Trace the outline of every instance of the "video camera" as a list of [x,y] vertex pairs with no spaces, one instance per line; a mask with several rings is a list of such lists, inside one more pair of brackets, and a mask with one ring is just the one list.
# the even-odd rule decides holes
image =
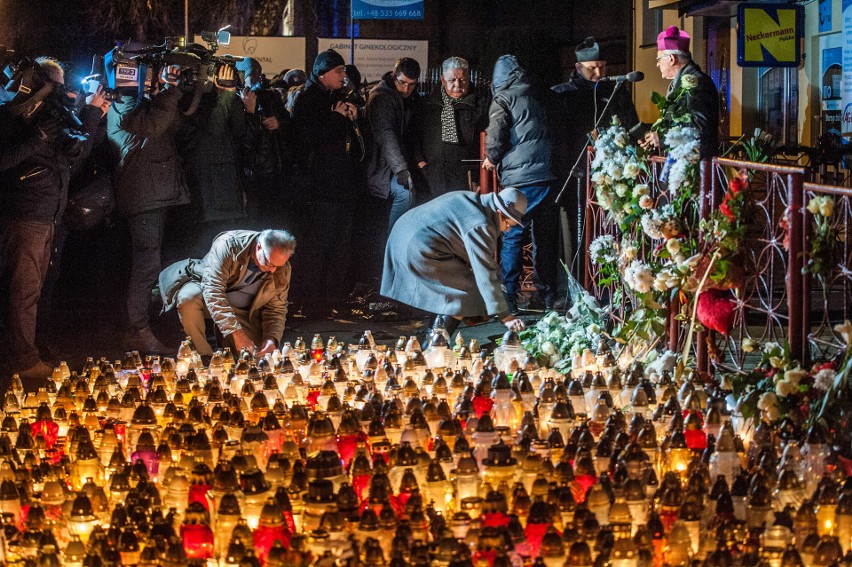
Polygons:
[[66,128],[77,130],[83,125],[75,114],[73,100],[66,96],[65,85],[54,82],[38,62],[19,55],[13,51],[0,48],[0,95],[0,100],[12,114],[25,117],[31,117],[38,113],[52,117]]
[[106,56],[105,62],[106,74],[111,88],[121,89],[132,88],[150,93],[161,69],[169,67],[178,70],[168,76],[169,80],[177,82],[181,88],[192,90],[214,80],[223,66],[231,66],[234,70],[234,80],[225,82],[217,81],[218,86],[225,88],[238,88],[242,86],[243,76],[236,68],[236,63],[243,58],[228,55],[222,56],[215,55],[220,45],[228,45],[230,41],[230,33],[225,27],[217,32],[202,32],[201,36],[207,47],[197,44],[187,44],[184,37],[167,37],[162,44],[135,50],[129,49],[127,45],[119,45]]

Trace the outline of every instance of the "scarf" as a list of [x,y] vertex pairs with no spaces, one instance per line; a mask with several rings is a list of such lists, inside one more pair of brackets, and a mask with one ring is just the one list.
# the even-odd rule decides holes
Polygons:
[[456,100],[450,97],[442,87],[441,92],[442,97],[441,124],[441,138],[443,143],[459,144],[459,140],[455,112],[455,108]]

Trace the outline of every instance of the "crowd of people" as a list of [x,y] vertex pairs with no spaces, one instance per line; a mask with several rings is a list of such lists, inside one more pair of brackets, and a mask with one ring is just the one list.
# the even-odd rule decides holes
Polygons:
[[[419,93],[421,70],[417,60],[402,57],[375,86],[362,86],[359,71],[331,49],[318,54],[309,73],[292,70],[268,81],[258,61],[248,58],[219,69],[202,91],[183,88],[181,70],[169,64],[156,71],[151,89],[122,84],[113,72],[109,85],[118,96],[107,97],[103,88],[77,101],[77,126],[64,124],[39,101],[0,103],[0,189],[2,196],[0,262],[9,344],[15,367],[24,379],[46,376],[53,370],[37,349],[38,307],[49,266],[66,227],[68,192],[106,182],[129,229],[132,265],[126,288],[124,347],[148,353],[171,353],[152,332],[149,318],[152,290],[158,285],[166,307],[177,307],[184,328],[201,354],[212,354],[205,332],[205,319],[212,319],[219,334],[237,348],[269,350],[281,339],[288,308],[319,316],[343,302],[357,281],[382,285],[384,295],[436,314],[436,325],[452,331],[463,317],[498,315],[511,329],[523,327],[516,315],[521,308],[552,308],[556,302],[559,251],[559,206],[566,207],[574,241],[580,229],[585,194],[577,167],[595,129],[617,115],[643,145],[665,151],[655,133],[642,130],[627,87],[620,81],[605,82],[606,60],[593,37],[576,47],[576,68],[566,82],[549,89],[538,84],[512,54],[500,57],[494,66],[490,93],[471,87],[469,62],[455,55],[441,62],[441,83],[431,92]],[[658,63],[662,76],[676,84],[684,72],[706,78],[689,55],[689,35],[671,27],[658,38]],[[696,122],[708,153],[718,141],[718,95],[709,78],[697,82],[705,96],[697,98]],[[524,233],[531,233],[536,293],[527,305],[519,305]],[[182,261],[164,268],[162,254],[168,219],[180,216]],[[52,58],[37,58],[48,91],[65,84],[63,66]],[[479,169],[495,170],[503,192],[493,196],[479,195]],[[485,132],[485,159],[480,154],[480,133]],[[566,187],[567,199],[555,202]]]

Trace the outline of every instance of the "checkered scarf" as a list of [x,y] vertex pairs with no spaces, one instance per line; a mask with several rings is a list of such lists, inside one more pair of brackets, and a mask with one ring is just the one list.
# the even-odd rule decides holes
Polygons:
[[441,130],[442,142],[446,143],[455,144],[459,144],[458,129],[454,108],[457,101],[450,97],[443,88],[441,91],[443,104],[441,114]]

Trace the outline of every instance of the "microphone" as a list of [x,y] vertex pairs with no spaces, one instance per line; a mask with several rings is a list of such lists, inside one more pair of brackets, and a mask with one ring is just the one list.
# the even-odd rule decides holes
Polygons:
[[638,82],[644,80],[644,73],[640,71],[634,71],[623,75],[609,76],[601,78],[598,82],[615,82],[619,83],[625,81],[633,83]]

